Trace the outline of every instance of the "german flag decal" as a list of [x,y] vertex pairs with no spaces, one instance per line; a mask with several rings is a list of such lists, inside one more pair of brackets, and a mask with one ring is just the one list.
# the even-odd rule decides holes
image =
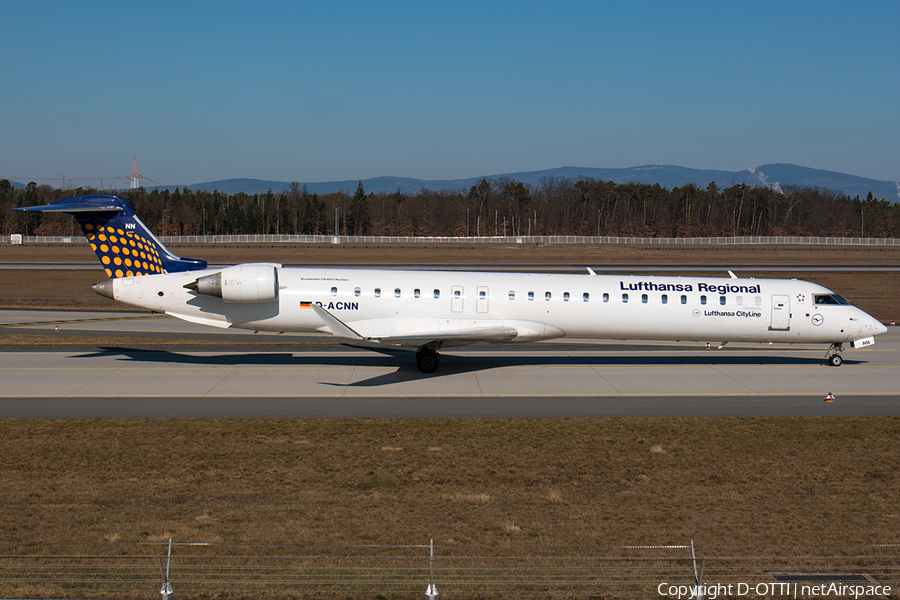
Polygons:
[[306,301],[301,301],[300,304],[300,308],[303,309],[311,309],[312,307],[312,302]]

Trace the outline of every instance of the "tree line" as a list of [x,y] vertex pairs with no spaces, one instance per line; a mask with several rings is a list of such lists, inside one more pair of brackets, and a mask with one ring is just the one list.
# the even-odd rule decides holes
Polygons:
[[[470,236],[585,235],[659,237],[768,236],[900,237],[900,203],[874,198],[870,192],[865,199],[819,188],[784,185],[779,192],[767,187],[738,184],[720,189],[713,181],[704,188],[691,184],[669,189],[653,184],[603,182],[589,178],[576,181],[567,178],[547,177],[534,186],[507,178],[483,179],[466,190],[421,190],[415,194],[366,192],[361,181],[353,195],[343,192],[315,195],[296,182],[286,191],[257,194],[193,191],[186,189],[147,191],[143,188],[115,192],[127,200],[144,223],[158,235],[311,234],[333,235]],[[68,215],[22,213],[9,210],[13,207],[39,205],[70,196],[99,192],[94,189],[58,189],[32,182],[23,189],[15,189],[7,179],[0,180],[0,233],[55,236],[79,233]]]

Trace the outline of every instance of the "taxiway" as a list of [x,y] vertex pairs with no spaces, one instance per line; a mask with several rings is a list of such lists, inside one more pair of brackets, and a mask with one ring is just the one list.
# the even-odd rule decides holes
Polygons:
[[[103,346],[0,346],[0,418],[335,417],[564,417],[607,416],[680,417],[856,415],[877,416],[900,414],[900,329],[891,328],[872,348],[846,351],[844,366],[836,368],[824,365],[825,346],[730,344],[721,349],[696,342],[635,342],[564,340],[529,344],[475,345],[442,352],[443,365],[433,376],[418,373],[411,353],[346,347],[327,335],[255,334],[242,331],[216,331],[163,316],[138,313],[95,313],[52,311],[0,311],[0,332],[10,333],[129,338],[125,345],[117,342]],[[280,341],[285,345],[249,345],[260,339]],[[823,401],[829,392],[835,396],[835,402]],[[187,339],[198,345],[179,345]],[[170,344],[147,345],[173,339]]]

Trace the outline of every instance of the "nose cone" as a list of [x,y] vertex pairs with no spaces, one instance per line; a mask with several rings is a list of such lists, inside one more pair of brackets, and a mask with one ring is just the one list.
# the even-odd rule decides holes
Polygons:
[[113,281],[114,280],[110,279],[105,281],[96,283],[92,285],[92,290],[99,295],[103,296],[110,299],[115,300],[114,293],[113,285]]
[[875,328],[874,335],[877,335],[885,333],[888,331],[887,327],[882,323],[881,322],[876,320],[875,323],[874,330]]

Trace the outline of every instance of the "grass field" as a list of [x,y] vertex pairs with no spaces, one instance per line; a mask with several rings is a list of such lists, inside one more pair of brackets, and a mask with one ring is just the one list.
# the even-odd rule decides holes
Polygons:
[[1,421],[3,502],[0,506],[0,535],[4,542],[115,541],[159,541],[174,537],[183,542],[405,544],[434,537],[444,543],[505,544],[649,544],[722,540],[753,545],[895,542],[900,531],[899,418],[774,418],[770,419],[698,419],[148,420]]
[[[164,542],[254,545],[238,551],[258,556],[286,550],[269,545],[420,544],[430,539],[443,546],[481,546],[477,554],[547,555],[547,546],[592,547],[697,543],[707,547],[740,547],[747,556],[763,555],[774,546],[809,547],[834,544],[896,543],[900,533],[899,418],[763,418],[755,419],[692,419],[148,420],[0,421],[0,481],[4,490],[0,513],[0,537],[6,545],[29,543],[117,543]],[[117,597],[115,586],[22,588],[0,581],[0,596],[18,597]],[[285,598],[282,586],[257,588],[251,598]],[[200,597],[220,597],[207,585]]]
[[[171,245],[169,249],[178,255],[203,259],[215,264],[232,264],[240,262],[273,261],[291,264],[389,264],[406,263],[500,264],[510,263],[595,265],[604,264],[718,264],[726,266],[737,264],[874,264],[897,265],[900,261],[900,246],[716,245],[673,246],[611,245],[576,244],[541,246],[530,244],[456,244],[451,246],[436,244],[338,244],[258,244]],[[0,262],[65,262],[86,263],[98,260],[86,244],[73,245],[34,245],[22,246],[0,245]]]

